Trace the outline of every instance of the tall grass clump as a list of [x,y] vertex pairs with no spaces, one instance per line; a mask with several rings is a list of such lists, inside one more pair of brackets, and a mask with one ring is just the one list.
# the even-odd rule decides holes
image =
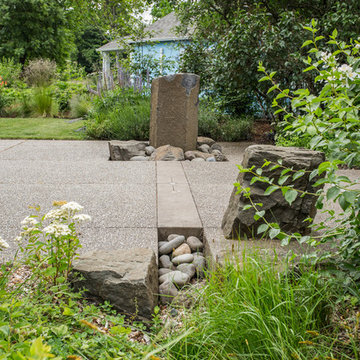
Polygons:
[[70,114],[72,118],[78,118],[86,116],[88,114],[92,107],[92,103],[89,95],[82,94],[80,95],[75,95],[71,98],[70,103]]
[[[256,256],[252,257],[244,256],[241,264],[229,264],[209,274],[205,285],[198,293],[199,302],[189,311],[185,311],[181,332],[175,332],[173,342],[163,347],[167,359],[275,359],[313,359],[319,356],[329,356],[329,358],[338,358],[339,354],[328,345],[327,339],[332,289],[330,283],[325,281],[315,272],[309,269],[300,273],[290,269],[280,272],[274,261]],[[189,335],[182,336],[187,330]],[[352,357],[341,357],[348,359]]]
[[132,139],[141,140],[147,140],[149,136],[150,110],[150,100],[148,96],[130,89],[116,89],[107,93],[104,97],[96,98],[93,105],[93,109],[89,114],[86,124],[87,134],[90,138],[103,139],[109,139],[128,140]]
[[58,111],[58,105],[52,95],[49,87],[37,87],[33,89],[32,104],[32,109],[33,115],[37,116],[50,117],[57,115]]

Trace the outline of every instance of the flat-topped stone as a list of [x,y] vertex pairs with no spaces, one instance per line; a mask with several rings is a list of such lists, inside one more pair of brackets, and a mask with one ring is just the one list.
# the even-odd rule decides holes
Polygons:
[[110,160],[123,161],[128,161],[135,156],[139,156],[144,157],[145,155],[145,148],[149,145],[145,142],[142,142],[133,140],[127,141],[117,141],[115,140],[108,143],[110,155]]
[[158,286],[158,269],[154,252],[151,249],[141,248],[127,249],[104,251],[99,250],[90,252],[81,256],[74,263],[73,268],[74,274],[80,273],[81,278],[75,276],[73,280],[76,289],[84,288],[90,293],[104,300],[109,300],[116,309],[141,316],[150,319],[157,302]]

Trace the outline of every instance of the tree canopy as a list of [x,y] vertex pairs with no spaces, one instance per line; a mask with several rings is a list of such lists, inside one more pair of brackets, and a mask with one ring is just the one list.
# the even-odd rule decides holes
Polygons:
[[204,89],[217,99],[226,111],[237,112],[253,111],[262,109],[266,114],[271,99],[264,84],[258,83],[260,77],[257,70],[259,61],[262,61],[267,68],[278,72],[278,77],[284,87],[292,89],[304,86],[314,90],[314,79],[312,74],[302,74],[305,51],[299,50],[306,34],[302,26],[309,23],[312,18],[317,18],[320,29],[325,36],[337,28],[341,39],[357,38],[360,32],[360,3],[356,0],[337,1],[333,0],[277,0],[249,1],[203,0],[199,1],[185,0],[178,3],[178,12],[183,24],[195,26],[194,43],[185,54],[183,70],[196,72],[202,76]]

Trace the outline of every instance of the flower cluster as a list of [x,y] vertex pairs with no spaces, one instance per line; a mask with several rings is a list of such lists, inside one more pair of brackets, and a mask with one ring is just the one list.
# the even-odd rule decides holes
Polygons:
[[3,80],[3,79],[0,75],[0,88],[1,88],[7,85],[7,82]]
[[71,230],[68,225],[56,222],[54,222],[52,223],[43,229],[43,232],[48,235],[52,235],[56,237],[71,235]]
[[0,250],[4,249],[9,248],[9,244],[1,237],[0,238]]

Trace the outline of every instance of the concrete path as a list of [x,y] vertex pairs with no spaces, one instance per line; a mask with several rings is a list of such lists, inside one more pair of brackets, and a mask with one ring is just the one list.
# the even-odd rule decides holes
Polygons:
[[[82,253],[92,249],[108,249],[138,247],[150,247],[157,253],[158,227],[167,233],[166,224],[170,222],[191,228],[203,228],[208,240],[214,242],[222,236],[219,230],[222,218],[227,206],[238,172],[236,165],[241,163],[244,150],[250,143],[222,143],[223,148],[230,161],[222,163],[192,162],[173,163],[139,162],[108,162],[108,146],[106,141],[64,141],[0,140],[0,236],[10,243],[11,249],[0,253],[0,258],[11,259],[16,246],[11,240],[20,232],[20,221],[29,214],[28,205],[39,204],[45,212],[50,209],[54,200],[76,201],[84,206],[84,212],[92,216],[92,221],[82,228],[81,239],[83,245]],[[359,172],[351,171],[346,173],[355,178],[359,176]],[[217,247],[223,247],[219,241]],[[232,243],[226,242],[227,248]]]

